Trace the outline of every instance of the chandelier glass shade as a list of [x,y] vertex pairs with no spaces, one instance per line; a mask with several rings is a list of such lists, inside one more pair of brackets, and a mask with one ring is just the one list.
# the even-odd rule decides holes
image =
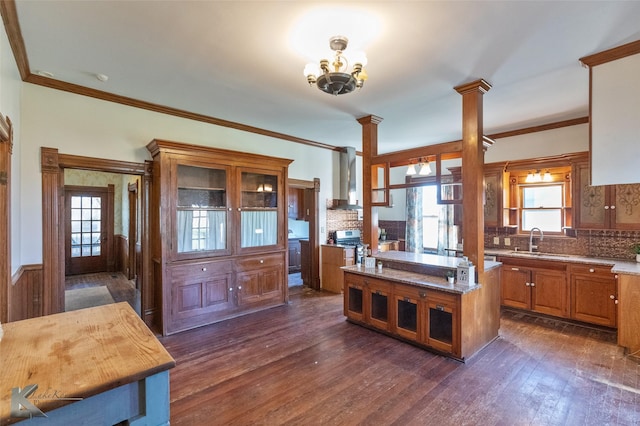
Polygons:
[[351,57],[351,61],[353,65],[349,71],[349,60],[342,52],[347,48],[348,40],[345,36],[335,36],[330,39],[329,46],[335,53],[333,60],[326,59],[322,59],[319,64],[310,63],[305,66],[304,73],[310,86],[315,84],[321,91],[329,94],[338,95],[350,93],[357,88],[361,88],[368,77],[363,67],[366,65],[366,56],[363,54],[356,54]]

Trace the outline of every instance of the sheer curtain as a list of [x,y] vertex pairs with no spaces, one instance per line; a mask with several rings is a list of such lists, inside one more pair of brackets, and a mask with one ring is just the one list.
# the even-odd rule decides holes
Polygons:
[[179,253],[193,251],[192,231],[193,219],[193,211],[189,210],[177,210],[177,252]]
[[441,205],[441,209],[438,222],[438,254],[445,255],[449,255],[444,249],[455,249],[458,241],[457,228],[454,224],[454,210],[455,206],[450,204]]
[[423,224],[422,201],[422,188],[406,188],[406,207],[407,211],[406,232],[406,251],[420,253],[423,251]]
[[[198,233],[194,236],[193,219],[193,211],[189,210],[177,210],[177,250],[179,253],[200,250],[218,250],[226,248],[226,211],[207,211],[206,216],[206,231],[203,236]],[[204,238],[202,246],[198,243]],[[196,245],[193,241],[197,241]]]
[[241,247],[250,247],[272,245],[277,243],[277,211],[242,211],[241,218]]

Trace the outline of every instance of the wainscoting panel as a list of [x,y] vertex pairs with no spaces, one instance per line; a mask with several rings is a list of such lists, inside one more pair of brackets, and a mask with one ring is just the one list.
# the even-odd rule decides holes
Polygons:
[[12,278],[12,283],[9,294],[9,308],[8,310],[9,322],[38,317],[43,315],[43,267],[40,263],[30,265],[22,265]]

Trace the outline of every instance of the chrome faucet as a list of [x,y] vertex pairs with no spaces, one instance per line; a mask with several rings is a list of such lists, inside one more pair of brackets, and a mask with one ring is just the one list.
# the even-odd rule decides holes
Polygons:
[[533,251],[538,249],[538,245],[533,245],[533,234],[536,229],[540,234],[540,241],[543,241],[544,236],[543,232],[540,228],[536,227],[532,227],[530,231],[529,248],[529,252],[532,253]]

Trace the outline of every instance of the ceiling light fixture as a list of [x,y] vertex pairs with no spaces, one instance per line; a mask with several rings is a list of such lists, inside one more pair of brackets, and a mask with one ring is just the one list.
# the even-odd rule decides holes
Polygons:
[[304,69],[304,73],[310,85],[316,84],[319,89],[324,92],[329,94],[338,95],[350,93],[357,88],[361,88],[368,77],[363,67],[366,65],[366,56],[363,54],[352,56],[353,67],[348,73],[349,61],[343,52],[347,47],[348,43],[348,39],[343,36],[335,36],[329,39],[329,47],[336,53],[332,63],[327,59],[322,59],[319,65],[312,63],[307,64]]
[[430,175],[432,172],[431,167],[430,169],[430,164],[428,161],[425,163],[421,163],[420,166],[419,175],[424,176]]
[[406,175],[408,176],[412,176],[416,174],[416,169],[414,164],[409,164],[407,170]]
[[549,170],[548,170],[544,173],[543,180],[545,182],[549,182],[553,181],[552,175],[551,174]]

